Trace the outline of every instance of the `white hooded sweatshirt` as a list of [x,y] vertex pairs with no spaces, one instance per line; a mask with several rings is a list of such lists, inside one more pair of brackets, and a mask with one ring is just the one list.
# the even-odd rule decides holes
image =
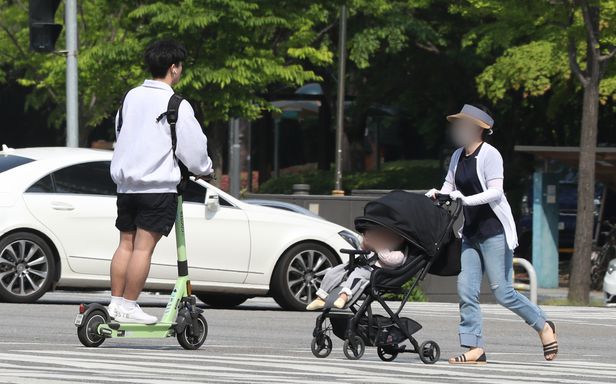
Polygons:
[[[146,80],[142,85],[127,92],[122,110],[123,123],[119,134],[117,130],[117,115],[116,119],[116,131],[117,139],[111,165],[111,177],[117,185],[117,193],[175,193],[181,177],[179,166],[173,154],[170,126],[164,118],[157,122],[157,118],[167,110],[168,102],[174,91],[167,83],[154,80]],[[186,165],[190,172],[196,175],[209,175],[212,171],[212,163],[207,150],[207,139],[194,115],[194,112],[188,101],[184,100],[180,104],[176,126],[177,143],[175,155]]]

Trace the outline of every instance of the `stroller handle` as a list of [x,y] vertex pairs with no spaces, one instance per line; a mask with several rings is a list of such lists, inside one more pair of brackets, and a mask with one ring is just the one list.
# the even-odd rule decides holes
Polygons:
[[452,200],[449,194],[445,194],[437,193],[435,194],[438,204],[441,205],[446,204],[451,202]]
[[340,253],[346,254],[349,255],[368,255],[372,253],[372,251],[357,249],[340,249]]

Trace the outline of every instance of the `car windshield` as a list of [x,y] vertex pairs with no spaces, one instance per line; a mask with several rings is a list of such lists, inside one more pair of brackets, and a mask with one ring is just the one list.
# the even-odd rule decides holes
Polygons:
[[20,156],[10,155],[0,155],[0,173],[4,172],[24,164],[34,161],[33,159],[28,158]]

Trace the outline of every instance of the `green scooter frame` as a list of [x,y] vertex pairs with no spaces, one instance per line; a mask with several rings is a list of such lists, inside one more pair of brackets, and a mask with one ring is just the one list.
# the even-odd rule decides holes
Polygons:
[[88,304],[80,304],[79,313],[75,320],[79,340],[85,347],[98,347],[108,338],[164,338],[176,336],[179,343],[185,349],[198,349],[205,341],[208,331],[208,326],[201,309],[196,306],[196,298],[192,294],[188,271],[185,243],[185,236],[182,204],[184,199],[179,194],[175,226],[177,250],[178,277],[169,301],[166,306],[164,314],[160,322],[154,324],[120,323],[113,321],[108,314],[106,307],[98,303]]

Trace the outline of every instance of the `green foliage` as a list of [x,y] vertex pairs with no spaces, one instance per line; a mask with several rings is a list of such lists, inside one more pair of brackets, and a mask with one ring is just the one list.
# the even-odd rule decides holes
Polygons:
[[[148,76],[142,65],[142,51],[149,42],[158,38],[173,38],[185,44],[191,56],[177,89],[191,102],[203,123],[226,121],[230,115],[254,119],[270,107],[264,96],[272,89],[295,88],[307,82],[324,80],[314,69],[333,66],[336,39],[329,36],[337,24],[339,7],[336,2],[300,0],[185,0],[179,1],[94,0],[79,2],[79,89],[81,126],[94,126],[114,113],[120,98],[128,88],[136,86]],[[59,55],[33,53],[28,51],[27,0],[0,0],[0,82],[14,81],[33,90],[28,99],[28,106],[38,110],[46,104],[54,109],[48,121],[58,127],[64,120],[65,59]],[[349,40],[352,60],[362,67],[368,66],[371,57],[381,50],[398,52],[414,34],[419,42],[436,37],[431,28],[413,17],[415,9],[424,8],[430,1],[355,0],[348,2],[351,16]],[[64,31],[57,41],[60,50],[65,38]],[[63,14],[62,5],[56,14],[59,20]]]
[[[436,160],[410,160],[385,163],[380,171],[374,171],[343,174],[343,190],[350,191],[356,189],[395,189],[426,190],[442,183],[442,173]],[[332,171],[308,171],[306,172],[282,175],[277,178],[272,178],[260,186],[260,193],[267,193],[288,194],[292,193],[292,185],[301,183],[310,184],[310,194],[330,194],[334,187],[334,175]]]
[[[400,293],[392,294],[394,293],[384,295],[384,299],[389,300],[401,301],[404,299],[404,295],[406,295],[411,288],[416,279],[414,278],[403,284],[402,289]],[[408,302],[426,302],[427,299],[420,286],[418,285],[413,291],[409,297]]]
[[534,41],[527,44],[507,49],[501,57],[497,58],[495,63],[485,68],[483,72],[476,79],[478,92],[494,101],[503,99],[509,90],[520,91],[524,97],[542,95],[551,90],[554,82],[568,80],[570,76],[567,54],[554,43],[547,41]]
[[[568,1],[470,0],[463,3],[457,3],[451,6],[450,10],[471,19],[480,19],[484,21],[468,31],[463,38],[463,46],[474,47],[477,53],[482,56],[495,55],[496,59],[493,64],[486,67],[476,79],[478,93],[494,101],[505,99],[510,91],[521,93],[523,97],[540,96],[550,92],[561,83],[570,81],[572,77],[567,50],[568,42],[570,37],[579,42],[577,49],[580,66],[585,69],[584,54],[586,45],[582,16],[577,6]],[[613,46],[616,39],[616,1],[612,0],[597,1],[601,8],[600,19],[601,37],[600,43],[606,47]],[[613,70],[608,73],[608,81],[600,87],[602,102],[614,98],[616,94],[616,82],[612,78],[615,74]]]

